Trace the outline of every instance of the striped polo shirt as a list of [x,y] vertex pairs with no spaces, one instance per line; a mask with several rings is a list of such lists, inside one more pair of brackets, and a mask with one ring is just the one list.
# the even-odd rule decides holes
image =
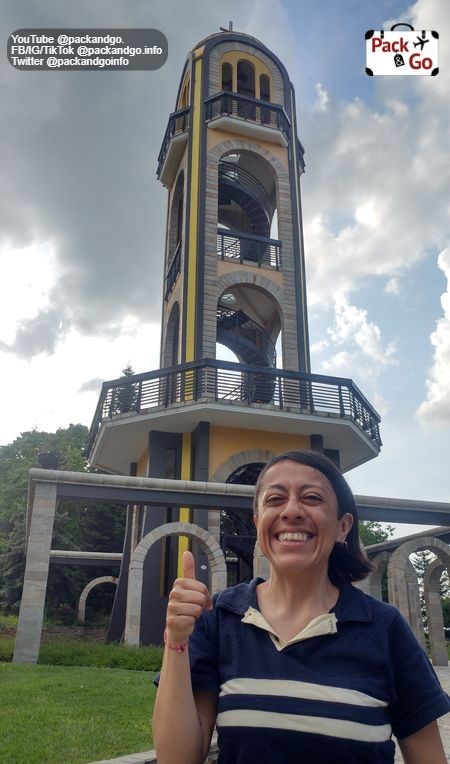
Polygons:
[[395,750],[392,733],[401,738],[412,734],[450,709],[450,699],[443,691],[426,655],[397,609],[368,596],[350,584],[343,586],[333,612],[317,617],[293,639],[283,642],[258,610],[256,587],[263,579],[253,579],[252,583],[229,588],[214,597],[214,609],[204,613],[197,623],[189,645],[193,689],[214,691],[218,694],[217,723],[220,764],[288,764],[292,762],[319,764],[392,764]]

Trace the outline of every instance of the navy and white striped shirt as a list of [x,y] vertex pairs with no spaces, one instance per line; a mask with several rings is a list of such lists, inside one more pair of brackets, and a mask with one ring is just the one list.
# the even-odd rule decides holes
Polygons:
[[217,722],[220,764],[289,764],[296,761],[317,764],[392,764],[394,757],[392,733],[401,738],[412,734],[450,710],[450,699],[443,691],[426,655],[398,610],[368,596],[350,584],[343,586],[334,612],[317,618],[292,640],[284,644],[259,613],[255,586],[263,579],[254,579],[251,583],[229,588],[214,597],[214,609],[204,613],[197,623],[189,645],[193,689],[213,691],[218,695]]

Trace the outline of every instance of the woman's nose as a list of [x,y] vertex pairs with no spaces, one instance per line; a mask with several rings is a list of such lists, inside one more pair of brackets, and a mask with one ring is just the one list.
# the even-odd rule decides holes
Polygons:
[[304,517],[305,511],[303,504],[294,496],[289,497],[285,504],[281,513],[281,516],[292,517]]

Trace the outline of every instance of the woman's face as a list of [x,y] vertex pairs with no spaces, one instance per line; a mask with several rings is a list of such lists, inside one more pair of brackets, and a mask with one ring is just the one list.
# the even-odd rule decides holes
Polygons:
[[270,467],[264,475],[259,496],[257,515],[255,519],[261,551],[269,560],[274,569],[286,573],[314,569],[317,573],[328,570],[328,560],[335,543],[344,541],[352,525],[353,519],[349,512],[338,519],[338,505],[335,493],[327,478],[320,471],[287,459],[279,462]]

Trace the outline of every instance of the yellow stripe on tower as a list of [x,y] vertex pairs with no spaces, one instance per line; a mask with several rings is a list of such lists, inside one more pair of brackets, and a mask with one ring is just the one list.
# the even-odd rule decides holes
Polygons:
[[194,96],[191,138],[192,142],[191,167],[189,231],[188,254],[187,289],[186,324],[186,363],[195,359],[195,343],[196,291],[197,265],[198,245],[200,166],[201,130],[202,103],[201,99],[202,91],[202,58],[197,58],[194,65]]
[[[191,480],[191,433],[183,433],[182,451],[181,460],[181,480]],[[188,537],[180,536],[178,542],[178,556],[177,573],[178,577],[181,577],[183,572],[182,565],[183,552],[189,550],[189,542]],[[190,522],[191,518],[191,512],[189,508],[184,507],[180,507],[179,514],[179,522]]]
[[[291,93],[292,134],[293,159],[295,182],[295,198],[297,214],[297,220],[300,260],[301,296],[301,304],[303,324],[303,346],[305,349],[308,345],[307,324],[307,319],[305,299],[305,280],[304,265],[301,258],[302,242],[301,213],[300,204],[300,183],[298,169],[298,159],[297,130],[294,98],[292,90]],[[310,368],[306,368],[305,371],[310,373]]]

